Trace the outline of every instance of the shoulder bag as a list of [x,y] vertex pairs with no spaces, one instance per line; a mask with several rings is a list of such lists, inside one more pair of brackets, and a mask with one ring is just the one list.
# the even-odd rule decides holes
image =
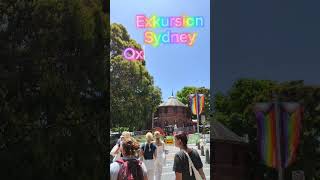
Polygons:
[[187,157],[188,157],[189,167],[190,176],[192,176],[192,169],[195,175],[195,179],[198,180],[202,180],[202,178],[199,172],[195,167],[189,155],[186,151],[183,150]]

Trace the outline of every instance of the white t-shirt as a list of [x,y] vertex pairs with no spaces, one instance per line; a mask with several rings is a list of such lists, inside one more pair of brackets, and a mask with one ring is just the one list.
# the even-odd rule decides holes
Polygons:
[[[121,166],[119,163],[115,162],[114,162],[110,164],[110,180],[117,180],[119,171]],[[147,176],[147,170],[145,165],[142,161],[141,168],[142,166],[143,175],[146,176]],[[133,158],[122,158],[126,160],[133,159],[135,158]]]

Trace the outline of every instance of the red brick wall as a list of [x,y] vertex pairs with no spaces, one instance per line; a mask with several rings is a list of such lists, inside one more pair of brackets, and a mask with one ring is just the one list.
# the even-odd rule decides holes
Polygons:
[[[177,127],[190,126],[188,125],[192,122],[186,107],[172,107],[168,106],[170,107],[159,107],[158,112],[158,118],[157,123],[160,123],[160,127],[168,126],[169,125],[173,125],[177,124]],[[167,112],[165,112],[165,108],[167,108]],[[177,108],[177,110],[175,113],[175,108]],[[167,121],[167,125],[166,123]]]
[[214,154],[213,152],[214,158],[213,157],[212,175],[213,179],[232,180],[245,180],[247,171],[246,166],[246,157],[247,152],[246,145],[244,144],[233,144],[229,142],[213,142],[213,148]]

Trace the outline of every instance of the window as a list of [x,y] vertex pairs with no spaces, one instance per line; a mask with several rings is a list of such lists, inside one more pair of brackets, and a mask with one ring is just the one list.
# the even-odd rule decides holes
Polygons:
[[167,113],[168,113],[168,111],[167,107],[165,107],[164,112]]

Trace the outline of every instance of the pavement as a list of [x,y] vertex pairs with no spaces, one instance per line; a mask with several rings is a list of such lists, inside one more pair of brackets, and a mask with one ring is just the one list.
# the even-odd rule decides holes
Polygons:
[[[171,145],[166,144],[165,146],[165,150],[167,150],[168,154],[166,154],[166,164],[163,168],[162,173],[162,180],[175,180],[175,172],[173,171],[173,167],[174,157],[175,155],[180,149],[174,146],[173,144]],[[188,144],[188,147],[192,148],[197,150],[199,154],[203,164],[203,169],[207,180],[210,179],[210,164],[206,163],[205,158],[205,156],[201,156],[201,152],[197,147],[195,144]],[[210,135],[208,134],[203,136],[205,140],[205,152],[207,148],[209,150],[209,154],[211,155],[210,150]]]
[[[179,150],[179,148],[178,148],[173,145],[167,145],[166,144],[165,149],[168,150],[168,154],[166,156],[166,166],[163,167],[162,174],[162,178],[160,179],[167,180],[175,180],[175,174],[173,170],[172,171],[173,167],[174,156]],[[195,144],[188,144],[188,147],[198,150],[198,152],[201,158],[203,165],[204,165],[203,169],[206,176],[206,179],[210,179],[210,164],[206,163],[205,160],[205,156],[201,156],[201,152],[197,147]],[[208,148],[210,153],[210,144],[206,142],[205,149]]]

